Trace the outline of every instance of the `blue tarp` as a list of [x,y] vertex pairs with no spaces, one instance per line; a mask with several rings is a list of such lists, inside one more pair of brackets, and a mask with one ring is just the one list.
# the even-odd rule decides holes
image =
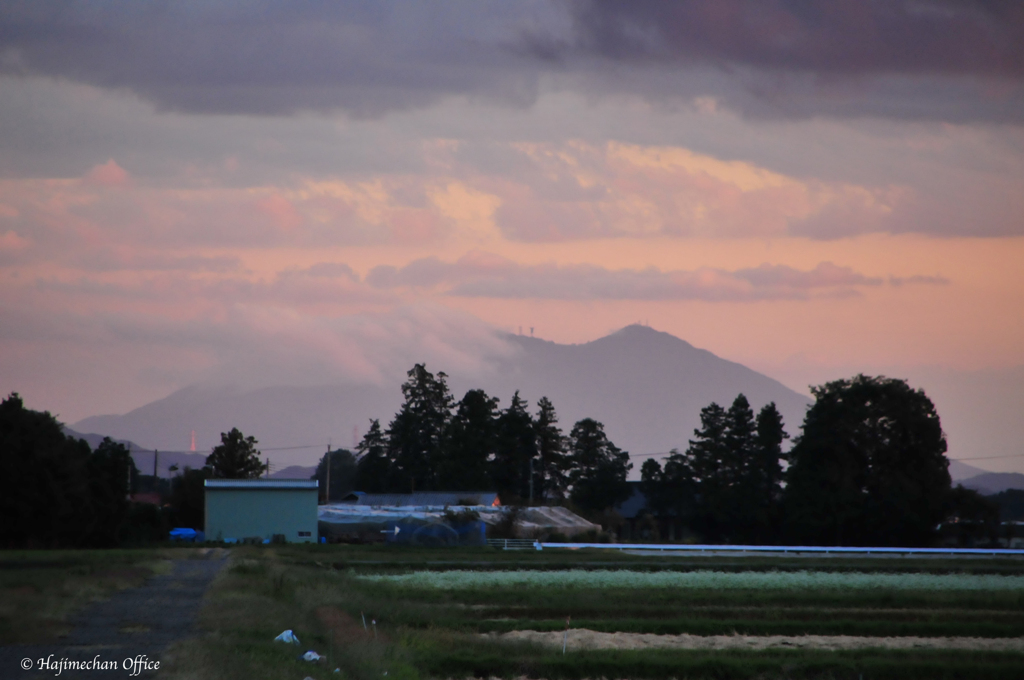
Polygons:
[[204,532],[189,528],[175,528],[170,531],[170,540],[192,542],[205,542],[205,537]]

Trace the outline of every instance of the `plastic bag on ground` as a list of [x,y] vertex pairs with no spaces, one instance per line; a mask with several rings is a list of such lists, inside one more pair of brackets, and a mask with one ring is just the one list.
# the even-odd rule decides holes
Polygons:
[[291,644],[300,644],[298,637],[294,635],[292,629],[287,629],[275,638],[275,641],[279,641]]

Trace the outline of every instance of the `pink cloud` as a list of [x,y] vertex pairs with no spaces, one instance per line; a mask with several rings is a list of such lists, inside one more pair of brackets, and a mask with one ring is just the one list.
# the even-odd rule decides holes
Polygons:
[[292,201],[286,198],[279,193],[274,193],[269,196],[258,201],[256,205],[258,210],[269,217],[275,226],[285,232],[291,232],[302,226],[304,219],[298,211]]
[[121,187],[129,185],[131,180],[129,174],[111,158],[106,163],[94,166],[84,175],[83,180],[86,184],[97,186],[114,187]]

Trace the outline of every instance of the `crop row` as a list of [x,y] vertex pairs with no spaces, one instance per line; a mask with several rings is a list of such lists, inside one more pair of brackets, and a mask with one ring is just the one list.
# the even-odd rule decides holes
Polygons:
[[357,576],[364,581],[391,584],[395,586],[449,590],[473,588],[506,587],[622,588],[637,589],[666,588],[683,589],[859,590],[994,591],[1024,591],[1024,575],[960,574],[833,572],[807,571],[729,572],[704,570],[683,572],[649,572],[624,570],[502,571],[467,571],[419,571],[403,574],[371,574]]

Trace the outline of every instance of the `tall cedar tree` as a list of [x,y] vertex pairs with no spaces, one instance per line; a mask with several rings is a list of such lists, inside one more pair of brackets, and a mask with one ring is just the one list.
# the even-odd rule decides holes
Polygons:
[[[357,460],[351,451],[344,449],[336,449],[326,453],[321,458],[311,479],[317,479],[325,502],[332,502],[340,500],[346,495],[355,489],[355,484],[357,472]],[[327,474],[329,461],[331,475]]]
[[[500,413],[498,420],[498,435],[496,453],[491,469],[491,476],[499,495],[506,504],[530,501],[531,492],[530,477],[531,461],[537,471],[537,440],[532,417],[527,408],[527,404],[516,391],[508,408]],[[540,490],[533,487],[533,501],[541,500]]]
[[677,460],[681,470],[687,471],[697,489],[699,499],[694,509],[692,527],[707,540],[721,541],[727,528],[724,524],[727,520],[729,491],[728,480],[734,476],[728,466],[731,460],[728,449],[727,429],[728,423],[726,410],[713,402],[700,411],[701,427],[695,431],[695,439],[690,440],[686,453]]
[[588,418],[576,422],[569,435],[569,448],[573,466],[569,474],[569,480],[571,484],[570,498],[574,504],[590,514],[597,513],[620,504],[627,500],[632,492],[627,480],[628,471],[632,468],[628,453],[619,449],[605,435],[603,423]]
[[757,417],[755,444],[755,459],[752,467],[755,474],[751,497],[757,498],[757,513],[756,528],[761,532],[765,540],[776,541],[781,538],[782,512],[781,504],[784,478],[783,463],[789,460],[788,452],[783,451],[783,443],[790,435],[785,431],[783,419],[774,402],[763,406]]
[[823,545],[857,545],[920,546],[934,543],[937,525],[943,520],[950,489],[945,437],[935,407],[922,390],[914,390],[903,380],[859,375],[850,380],[837,380],[811,389],[816,400],[806,414],[801,435],[795,440],[785,493],[785,507],[792,540]]
[[229,433],[221,433],[221,444],[215,447],[206,460],[206,467],[209,468],[213,477],[223,479],[257,479],[269,469],[266,464],[260,460],[260,451],[256,448],[257,440],[251,436],[247,437],[235,427]]
[[641,488],[648,499],[648,507],[657,514],[683,522],[705,539],[713,541],[768,542],[777,537],[782,475],[782,443],[786,436],[781,417],[773,403],[766,405],[755,419],[746,397],[740,393],[727,411],[713,403],[701,410],[701,424],[684,455],[674,449],[666,460],[664,469],[653,459],[646,461],[641,471]]
[[489,469],[490,462],[496,454],[498,427],[498,399],[490,397],[481,389],[468,390],[458,405],[450,423],[443,454],[437,464],[438,491],[477,491],[490,489],[492,485]]
[[379,420],[371,418],[371,424],[368,431],[356,448],[358,460],[354,488],[369,493],[381,493],[388,490],[389,473],[391,462],[388,456],[389,446],[386,434],[381,429]]
[[416,364],[408,373],[408,381],[401,386],[405,400],[399,412],[389,426],[388,432],[389,454],[392,464],[389,471],[388,490],[406,492],[433,490],[437,488],[438,480],[436,474],[437,463],[443,458],[444,441],[452,411],[453,400],[446,382],[447,375],[440,371],[436,377],[426,369],[424,364]]
[[536,435],[537,457],[534,476],[535,498],[546,500],[563,500],[566,496],[568,485],[568,473],[572,463],[566,452],[566,439],[558,425],[558,420],[554,405],[547,397],[542,397],[538,403],[538,411],[533,423]]

